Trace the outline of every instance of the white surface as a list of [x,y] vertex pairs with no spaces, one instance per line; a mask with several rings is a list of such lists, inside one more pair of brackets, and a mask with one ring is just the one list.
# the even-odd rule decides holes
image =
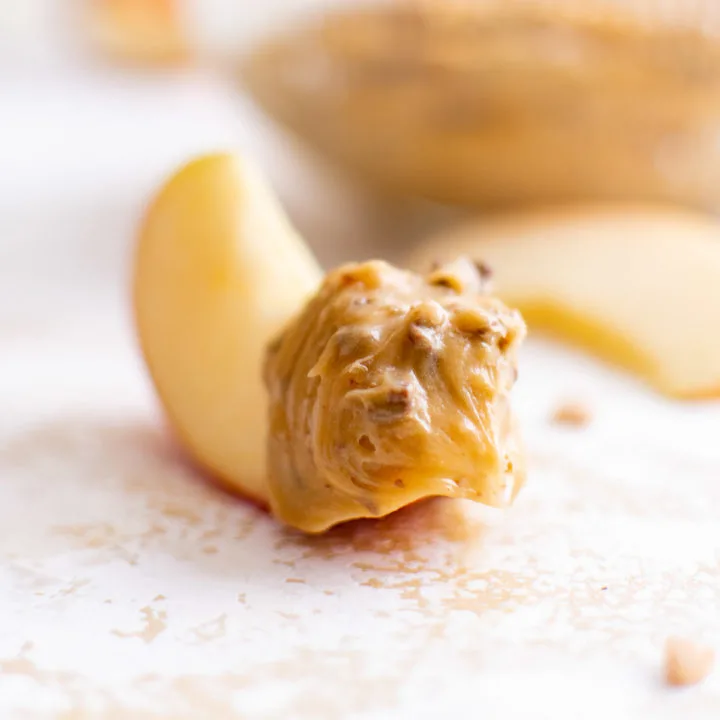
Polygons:
[[[720,713],[720,674],[687,691],[669,691],[660,680],[662,645],[669,632],[698,637],[720,648],[720,457],[718,404],[675,406],[579,357],[533,343],[524,355],[517,400],[529,447],[531,481],[504,519],[450,502],[424,506],[382,523],[360,523],[312,540],[282,529],[265,515],[217,490],[184,464],[164,432],[133,344],[127,308],[127,262],[131,234],[148,190],[177,161],[201,149],[244,141],[280,176],[288,155],[219,85],[198,76],[166,84],[155,78],[127,85],[119,77],[40,82],[31,92],[14,83],[1,87],[3,135],[0,159],[0,528],[0,718],[218,718],[383,719],[454,718],[716,718]],[[546,420],[556,402],[565,398],[585,400],[596,417],[588,430],[558,429]],[[339,211],[325,226],[328,238],[346,238],[337,228],[355,228],[359,216]],[[327,217],[325,196],[317,193],[312,219]],[[353,255],[358,247],[342,241],[327,254]]]

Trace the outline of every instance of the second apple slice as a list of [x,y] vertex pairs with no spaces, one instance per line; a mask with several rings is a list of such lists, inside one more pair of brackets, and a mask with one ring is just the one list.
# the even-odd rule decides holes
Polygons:
[[410,264],[417,269],[463,254],[488,263],[493,268],[495,292],[507,303],[520,309],[530,326],[558,336],[637,373],[661,391],[674,397],[720,397],[720,223],[711,217],[664,207],[587,206],[569,209],[540,210],[480,220],[450,230],[428,241],[415,254]]

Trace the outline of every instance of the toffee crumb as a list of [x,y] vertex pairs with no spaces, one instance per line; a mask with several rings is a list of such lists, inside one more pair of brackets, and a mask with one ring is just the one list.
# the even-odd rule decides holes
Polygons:
[[665,654],[665,680],[668,685],[676,687],[683,687],[697,684],[708,676],[714,663],[714,651],[710,647],[696,643],[690,640],[678,637],[671,637],[666,641]]
[[478,273],[483,281],[487,281],[491,279],[494,273],[492,269],[489,265],[482,261],[477,261],[477,259],[474,263],[476,270],[477,268]]
[[555,424],[578,428],[582,428],[588,426],[592,420],[592,413],[586,405],[578,402],[568,402],[560,404],[556,407],[551,416],[551,421]]

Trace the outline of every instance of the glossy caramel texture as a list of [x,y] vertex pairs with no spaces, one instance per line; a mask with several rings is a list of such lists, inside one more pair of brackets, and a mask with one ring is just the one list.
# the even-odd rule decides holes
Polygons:
[[509,394],[516,377],[516,352],[526,330],[519,314],[487,294],[487,270],[462,259],[422,277],[378,261],[343,266],[329,273],[317,294],[271,346],[266,357],[265,377],[270,399],[270,422],[268,458],[270,504],[276,515],[289,524],[314,533],[347,519],[382,516],[426,496],[464,497],[500,508],[510,503],[523,481],[521,453],[510,410]]

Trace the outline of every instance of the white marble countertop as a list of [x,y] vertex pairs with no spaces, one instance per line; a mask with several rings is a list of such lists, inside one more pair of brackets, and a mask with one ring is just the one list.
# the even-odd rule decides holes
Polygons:
[[[379,523],[357,523],[312,540],[279,527],[266,515],[214,488],[185,463],[164,430],[134,345],[127,307],[127,266],[133,229],[148,192],[169,169],[192,153],[232,145],[251,150],[280,182],[283,195],[329,261],[360,253],[367,207],[325,179],[311,202],[292,194],[303,166],[221,82],[203,76],[139,79],[79,74],[58,79],[45,76],[0,81],[0,408],[0,717],[19,720],[281,718],[302,720],[460,718],[540,719],[717,718],[720,714],[720,672],[700,686],[681,691],[664,688],[661,672],[663,642],[672,633],[701,639],[720,649],[720,404],[677,405],[664,400],[586,359],[533,340],[524,354],[517,401],[529,449],[530,482],[506,517],[452,502],[433,502]],[[587,430],[560,429],[547,420],[556,403],[567,398],[585,401],[595,417]]]

